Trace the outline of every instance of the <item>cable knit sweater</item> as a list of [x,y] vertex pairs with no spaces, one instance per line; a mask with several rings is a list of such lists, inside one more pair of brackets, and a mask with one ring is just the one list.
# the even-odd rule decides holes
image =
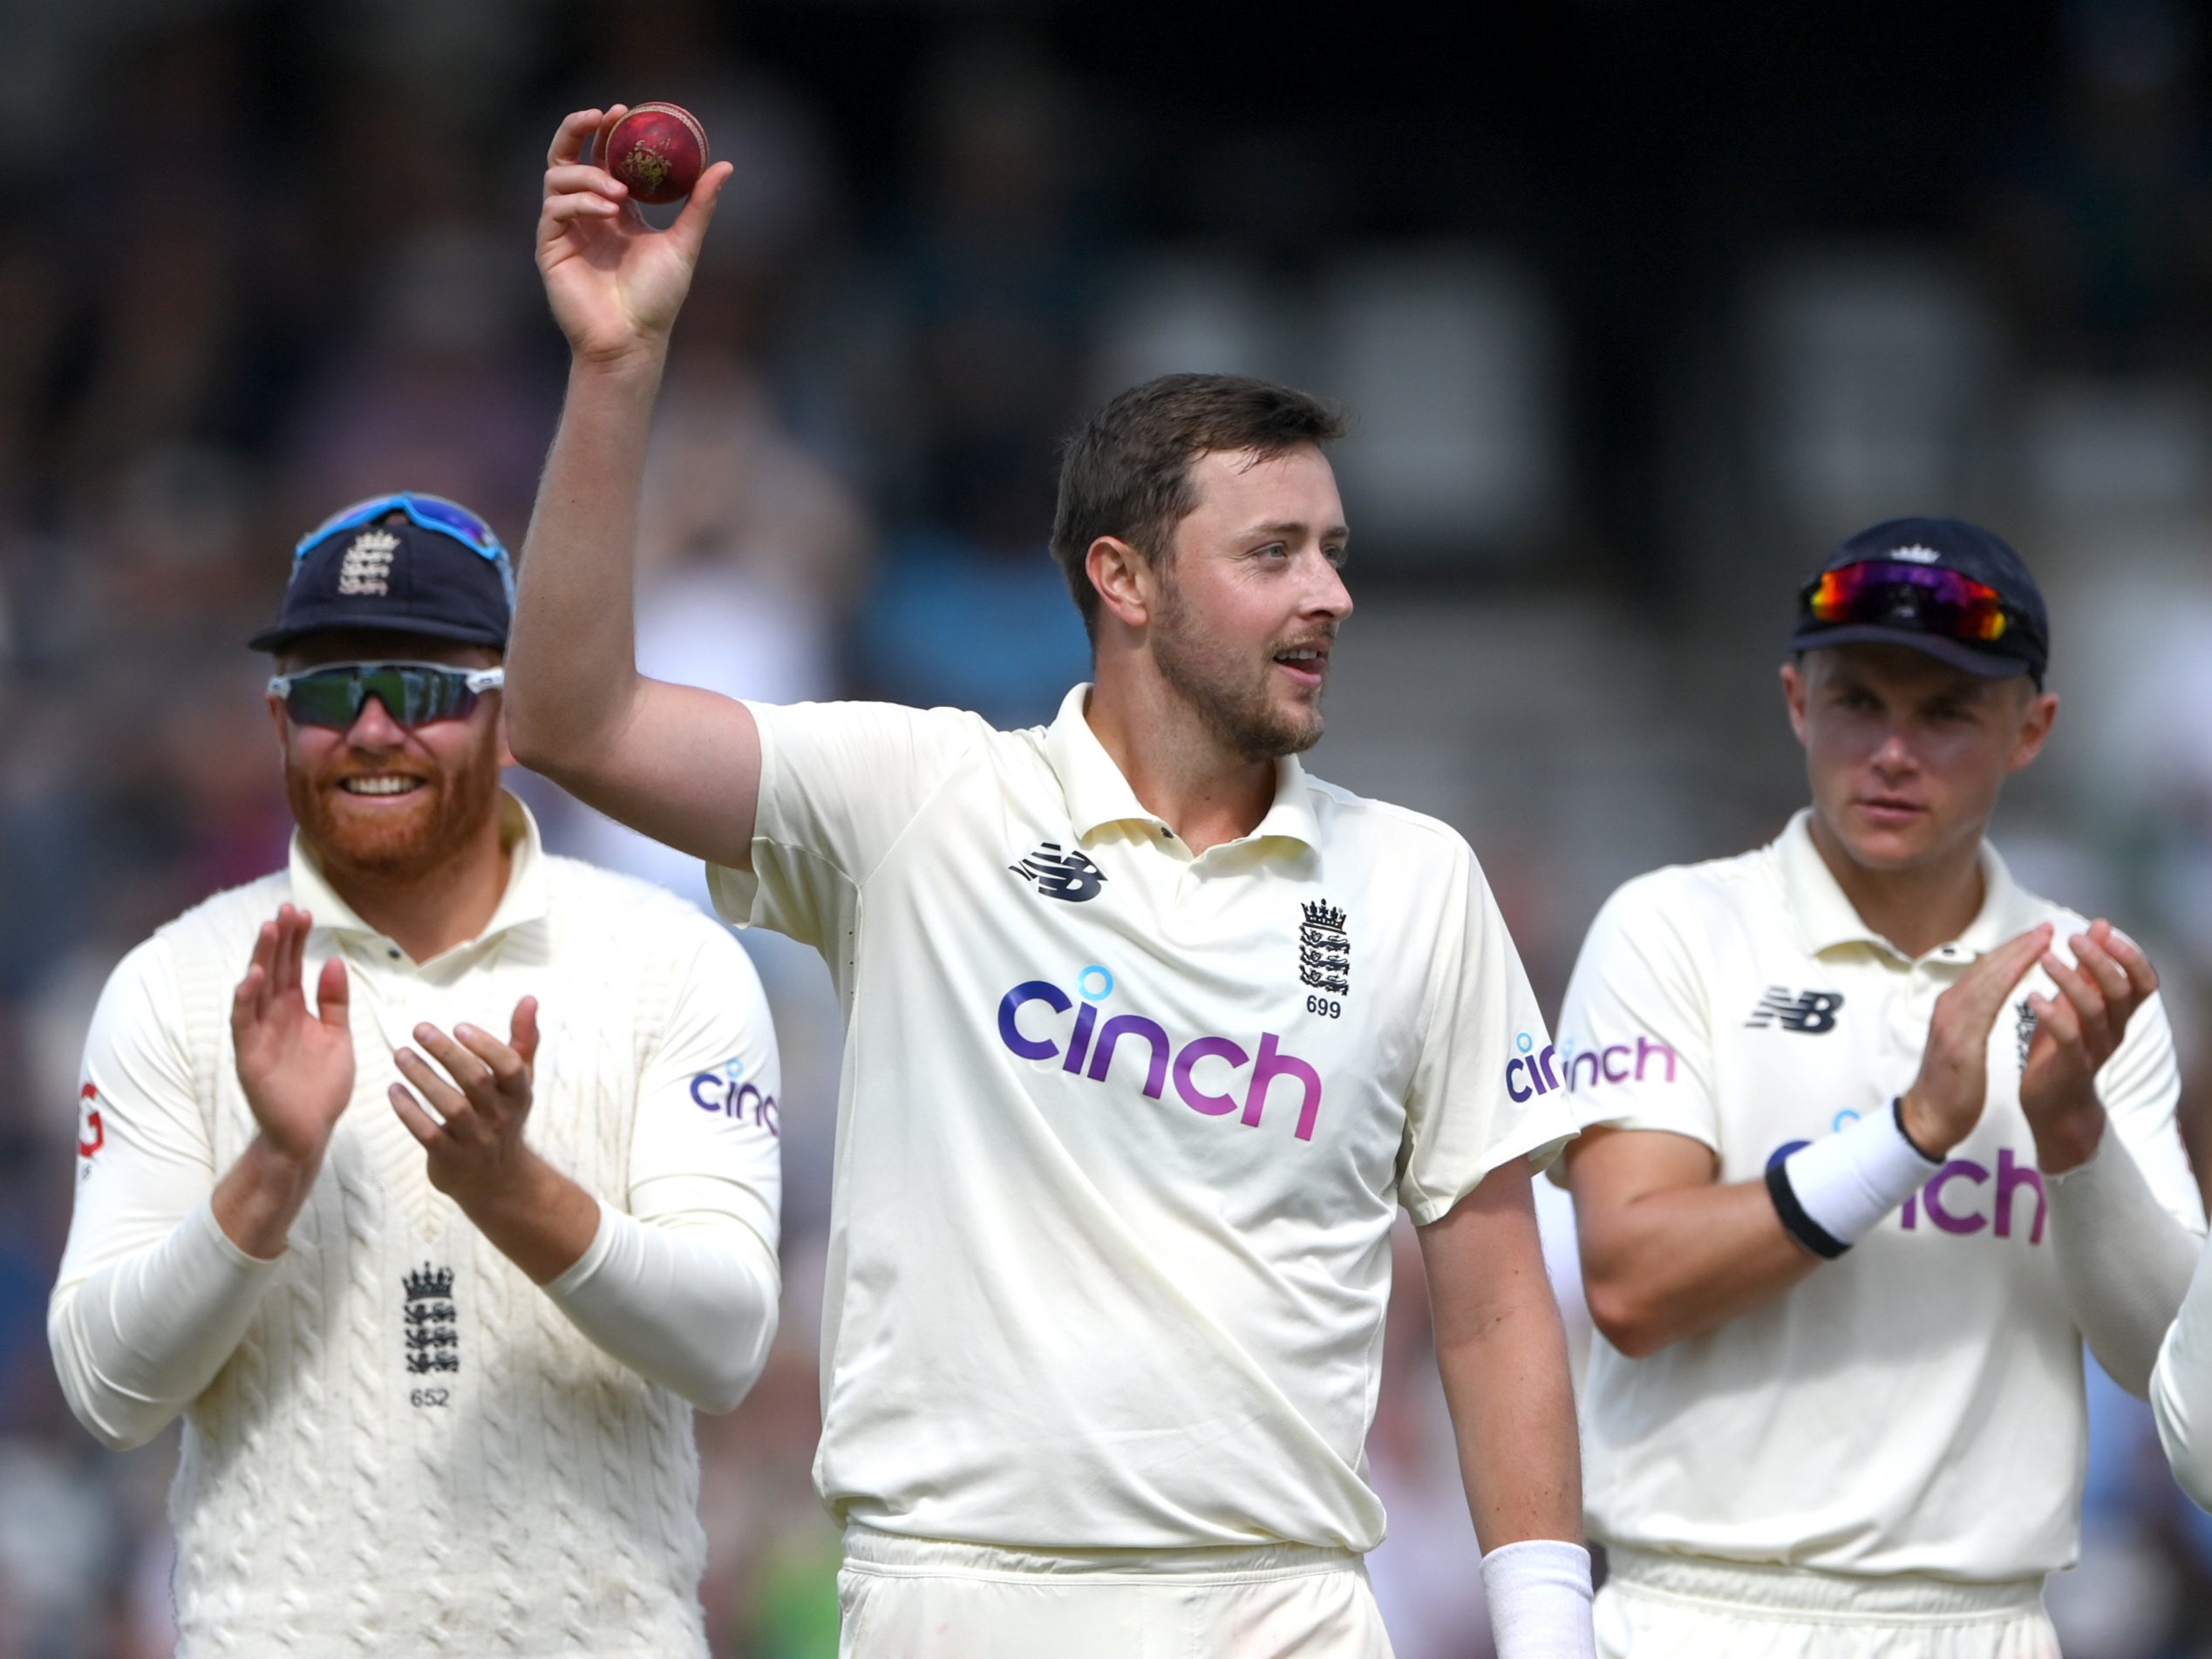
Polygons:
[[[426,1180],[424,1156],[383,1099],[397,1075],[391,1051],[419,1020],[470,1020],[500,1032],[519,995],[540,996],[543,1027],[529,1137],[543,1155],[612,1209],[626,1208],[636,1173],[632,1140],[641,1110],[674,1113],[684,1133],[728,1132],[745,1037],[736,1009],[717,1033],[669,1031],[703,955],[738,947],[694,908],[638,882],[536,852],[534,831],[500,917],[481,939],[418,968],[357,921],[299,867],[216,897],[167,926],[143,950],[165,955],[212,1172],[228,1169],[255,1132],[233,1064],[229,997],[259,927],[287,899],[316,907],[308,971],[343,949],[352,978],[357,1087],[312,1193],[229,1360],[190,1404],[170,1510],[180,1546],[174,1588],[183,1655],[683,1655],[705,1652],[696,1588],[704,1560],[690,1404],[596,1348]],[[772,1140],[763,1221],[773,1239]]]

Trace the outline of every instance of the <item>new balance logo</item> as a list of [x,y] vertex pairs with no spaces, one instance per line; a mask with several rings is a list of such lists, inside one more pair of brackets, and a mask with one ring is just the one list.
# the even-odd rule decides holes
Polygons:
[[1845,1000],[1841,993],[1814,990],[1794,994],[1781,987],[1771,987],[1763,996],[1745,1024],[1750,1029],[1768,1029],[1777,1024],[1783,1030],[1805,1034],[1823,1034],[1836,1028],[1836,1013]]
[[1097,897],[1106,877],[1080,850],[1063,850],[1058,843],[1047,842],[1009,868],[1030,882],[1045,896],[1071,902],[1084,902]]

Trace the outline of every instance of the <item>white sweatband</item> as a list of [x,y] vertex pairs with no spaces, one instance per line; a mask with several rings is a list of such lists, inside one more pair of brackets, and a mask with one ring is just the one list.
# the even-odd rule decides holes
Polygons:
[[710,1412],[728,1411],[740,1403],[765,1364],[777,1329],[779,1272],[775,1257],[752,1227],[716,1213],[702,1212],[690,1224],[648,1223],[602,1202],[600,1225],[583,1256],[543,1289],[582,1334],[617,1360]]
[[1925,1158],[1904,1134],[1897,1103],[1889,1109],[1863,1117],[1835,1133],[1808,1145],[1767,1169],[1767,1186],[1786,1228],[1814,1254],[1829,1259],[1841,1255],[1935,1173],[1941,1166]]
[[1481,1557],[1481,1576],[1491,1621],[1497,1659],[1595,1659],[1590,1556],[1584,1547],[1557,1540],[1532,1540],[1500,1547]]

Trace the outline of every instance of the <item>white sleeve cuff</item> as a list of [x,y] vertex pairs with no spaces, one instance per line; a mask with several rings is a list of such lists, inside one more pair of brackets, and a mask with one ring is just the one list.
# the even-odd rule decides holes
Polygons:
[[649,1224],[601,1202],[599,1227],[583,1256],[544,1289],[581,1333],[613,1357],[709,1411],[729,1411],[742,1400],[764,1365],[777,1328],[779,1273],[774,1259],[751,1227],[729,1219],[678,1226]]
[[282,1258],[263,1260],[248,1254],[222,1232],[209,1200],[202,1201],[160,1242],[57,1292],[49,1313],[49,1335],[58,1374],[74,1412],[103,1443],[119,1450],[144,1443],[202,1391],[235,1350]]
[[1595,1659],[1590,1556],[1583,1546],[1556,1540],[1532,1540],[1500,1547],[1481,1557],[1481,1576],[1490,1614],[1497,1659]]
[[2162,1341],[2181,1309],[2198,1265],[2201,1241],[2157,1202],[2133,1155],[2109,1123],[2088,1161],[2045,1180],[2050,1203],[2052,1237],[2064,1299],[2081,1334],[2108,1374],[2128,1392],[2145,1398]]

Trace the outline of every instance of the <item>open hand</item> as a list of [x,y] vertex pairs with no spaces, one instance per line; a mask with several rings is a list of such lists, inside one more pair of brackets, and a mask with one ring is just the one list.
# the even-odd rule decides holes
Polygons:
[[600,167],[583,160],[586,146],[596,135],[602,154],[606,137],[628,108],[618,105],[607,111],[584,110],[564,119],[549,148],[537,244],[538,262],[555,316],[578,358],[617,359],[664,345],[685,296],[721,187],[735,169],[725,160],[706,167],[672,225],[658,232],[647,224],[624,184]]
[[504,1196],[521,1185],[533,1157],[524,1141],[524,1127],[532,1102],[532,1066],[539,1043],[537,1001],[527,996],[515,1006],[508,1042],[470,1024],[457,1025],[451,1035],[427,1023],[415,1028],[414,1037],[444,1069],[442,1072],[409,1048],[395,1050],[398,1067],[422,1098],[402,1084],[392,1084],[390,1096],[396,1112],[428,1153],[428,1177],[434,1187],[453,1198],[466,1210]]
[[2094,1089],[2094,1076],[2118,1049],[2132,1016],[2159,988],[2158,976],[2142,950],[2102,918],[2068,941],[2076,959],[2071,967],[2052,951],[2041,962],[2060,994],[2054,998],[2032,993],[2027,1003],[2038,1021],[2021,1081],[2020,1102],[2036,1138],[2039,1166],[2047,1173],[2059,1173],[2088,1159],[2103,1132],[2106,1115]]
[[235,991],[231,1018],[237,1075],[262,1138],[273,1151],[296,1166],[318,1165],[336,1125],[351,1098],[355,1075],[347,972],[343,960],[333,955],[320,970],[316,988],[317,1011],[309,1012],[303,989],[304,945],[312,924],[309,913],[287,903],[260,930],[247,973]]
[[1901,1115],[1906,1133],[1921,1152],[1937,1158],[1946,1154],[1973,1130],[1986,1104],[1988,1047],[1995,1022],[2014,987],[2048,948],[2053,930],[2047,922],[2015,937],[1982,956],[1935,1003],[1919,1075],[1903,1098]]

